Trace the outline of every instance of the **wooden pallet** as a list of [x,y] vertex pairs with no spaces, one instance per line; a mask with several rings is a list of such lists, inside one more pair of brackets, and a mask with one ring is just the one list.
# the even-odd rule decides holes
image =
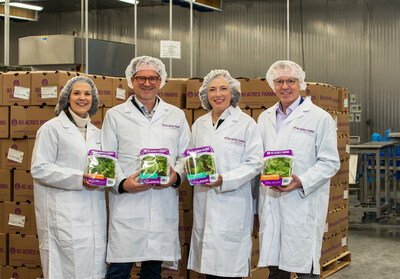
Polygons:
[[321,279],[325,278],[341,269],[346,266],[350,264],[351,260],[351,252],[347,251],[342,254],[334,259],[322,265],[321,270]]
[[[320,278],[323,279],[331,275],[346,266],[350,264],[351,260],[351,254],[348,250],[342,254],[334,259],[326,263],[321,266],[321,273]],[[296,279],[298,278],[295,273],[291,273],[291,279]]]

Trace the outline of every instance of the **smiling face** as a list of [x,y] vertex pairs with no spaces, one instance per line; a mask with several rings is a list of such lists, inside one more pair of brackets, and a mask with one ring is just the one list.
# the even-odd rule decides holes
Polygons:
[[285,112],[287,108],[297,100],[300,95],[300,87],[299,80],[295,78],[286,76],[282,76],[274,80],[274,86],[275,92],[280,101],[282,105],[282,109],[283,108]]
[[[160,88],[161,83],[161,79],[156,71],[148,69],[144,69],[146,70],[141,70],[136,73],[135,76],[131,78],[132,83],[135,93],[136,98],[142,103],[144,104],[150,101],[155,100],[157,94]],[[155,83],[150,83],[156,78],[159,80]],[[141,85],[140,81],[145,78],[145,82]]]
[[222,78],[214,78],[209,85],[207,92],[208,100],[214,112],[218,113],[218,114],[223,112],[226,109],[230,107],[231,100],[232,96],[231,90],[229,84]]
[[91,107],[92,103],[92,99],[91,88],[89,84],[84,82],[78,82],[73,85],[68,101],[72,111],[77,115],[82,118],[86,118],[88,114],[87,113]]

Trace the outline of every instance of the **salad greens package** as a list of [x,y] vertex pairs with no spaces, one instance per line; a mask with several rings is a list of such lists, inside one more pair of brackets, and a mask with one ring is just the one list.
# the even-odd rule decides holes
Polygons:
[[285,186],[289,184],[292,179],[291,174],[292,176],[293,158],[293,154],[292,150],[282,150],[278,151],[266,151],[264,155],[263,162],[263,168],[261,176],[261,184],[264,186]]
[[187,149],[184,154],[185,156],[185,164],[186,170],[188,174],[187,177],[191,185],[197,185],[209,183],[216,181],[218,179],[218,175],[216,171],[216,167],[214,155],[214,150],[209,145],[204,147],[191,149]]
[[87,179],[88,183],[95,185],[101,186],[110,187],[114,186],[116,182],[115,173],[116,164],[117,158],[115,152],[108,151],[90,150],[88,154],[87,163],[87,173],[94,174],[94,178],[90,179]]
[[145,148],[140,151],[140,174],[139,176],[141,184],[159,185],[168,183],[169,179],[170,171],[170,156],[168,148],[155,149],[151,149]]

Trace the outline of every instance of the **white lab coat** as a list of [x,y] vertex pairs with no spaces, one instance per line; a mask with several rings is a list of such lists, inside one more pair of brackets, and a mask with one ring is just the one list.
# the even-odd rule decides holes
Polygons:
[[132,104],[132,95],[126,102],[107,111],[102,130],[102,144],[104,149],[117,152],[120,169],[117,173],[117,184],[114,191],[110,191],[109,202],[110,217],[109,222],[109,234],[107,254],[107,262],[138,262],[151,260],[176,261],[180,259],[180,248],[178,232],[179,210],[178,190],[172,186],[161,190],[153,189],[137,193],[128,193],[118,194],[118,186],[121,180],[135,173],[140,170],[139,157],[140,150],[144,148],[168,148],[170,153],[170,162],[183,181],[185,178],[183,156],[184,151],[189,147],[190,139],[190,130],[183,111],[161,100],[151,121],[150,121]]
[[294,158],[293,173],[300,178],[304,192],[297,190],[287,193],[277,193],[267,187],[260,187],[259,213],[260,223],[260,252],[259,267],[272,266],[279,266],[280,269],[292,272],[309,273],[312,267],[314,274],[319,274],[320,270],[319,262],[323,235],[327,212],[329,199],[330,178],[338,171],[340,164],[337,148],[337,139],[335,123],[329,114],[313,104],[310,99],[306,98],[303,103],[292,112],[282,124],[277,135],[276,128],[276,111],[278,103],[262,113],[259,117],[258,122],[263,139],[264,151],[271,150],[284,150],[289,149],[293,150]]
[[188,264],[188,268],[200,273],[226,277],[247,277],[250,273],[250,263],[252,247],[253,203],[251,181],[260,171],[262,154],[262,140],[256,122],[239,108],[229,107],[230,114],[219,127],[216,131],[212,124],[211,112],[199,118],[192,127],[192,141],[195,147],[212,146],[216,158],[217,172],[223,176],[223,185],[213,188],[209,188],[201,186],[194,186],[194,220]]
[[50,279],[91,278],[104,278],[106,271],[105,257],[106,253],[106,209],[104,189],[90,190],[83,186],[83,174],[86,168],[87,156],[89,149],[101,149],[100,136],[100,130],[90,123],[87,124],[87,139],[85,140],[79,130],[62,111],[59,116],[48,121],[38,130],[32,157],[31,173],[34,179],[34,190],[36,221],[39,239],[39,246],[44,278]]

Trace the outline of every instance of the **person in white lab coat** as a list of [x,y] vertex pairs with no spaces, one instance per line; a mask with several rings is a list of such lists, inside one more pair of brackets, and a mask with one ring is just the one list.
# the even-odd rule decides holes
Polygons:
[[207,146],[211,146],[215,152],[218,180],[212,183],[194,186],[194,202],[193,206],[194,220],[188,264],[188,268],[200,273],[206,274],[206,278],[238,278],[250,276],[250,264],[252,247],[253,203],[251,181],[261,170],[262,142],[260,132],[255,121],[238,107],[241,94],[239,81],[231,77],[227,70],[213,70],[205,78],[199,93],[203,108],[210,112],[200,118],[192,125],[192,141],[195,148]]
[[56,117],[47,122],[38,130],[32,157],[31,173],[34,180],[34,190],[35,210],[41,260],[44,278],[49,279],[63,279],[78,278],[83,279],[104,278],[106,271],[106,206],[104,189],[88,184],[86,180],[92,176],[84,172],[86,168],[88,151],[92,149],[101,150],[100,130],[90,123],[90,118],[96,114],[99,104],[98,92],[94,84],[89,78],[78,76],[69,80],[61,92],[55,111]]
[[[116,278],[121,279],[128,278],[134,262],[141,262],[140,278],[161,278],[161,265],[163,261],[176,262],[180,259],[180,248],[178,230],[179,212],[178,187],[185,177],[183,162],[183,155],[190,143],[190,130],[184,112],[180,109],[161,100],[157,95],[160,88],[164,85],[167,74],[163,63],[159,59],[147,56],[133,58],[126,70],[126,76],[129,86],[134,89],[135,95],[130,97],[126,102],[107,111],[102,128],[102,144],[104,149],[118,153],[117,186],[110,194],[110,216],[107,261],[110,263],[107,278]],[[138,180],[140,166],[139,157],[142,148],[168,148],[170,153],[170,181],[164,185],[142,185]]]
[[260,114],[258,121],[262,136],[265,151],[271,151],[292,149],[294,157],[294,162],[292,180],[288,186],[261,187],[259,204],[260,232],[260,255],[258,267],[270,267],[271,274],[269,278],[290,278],[290,272],[296,272],[299,278],[319,278],[320,270],[319,262],[321,251],[322,239],[328,206],[329,196],[330,178],[338,171],[340,164],[337,148],[336,126],[331,116],[326,112],[312,103],[309,98],[303,99],[300,95],[300,90],[305,90],[305,73],[299,65],[293,62],[285,60],[276,62],[271,66],[266,75],[268,83],[274,90],[279,99],[278,103]]

